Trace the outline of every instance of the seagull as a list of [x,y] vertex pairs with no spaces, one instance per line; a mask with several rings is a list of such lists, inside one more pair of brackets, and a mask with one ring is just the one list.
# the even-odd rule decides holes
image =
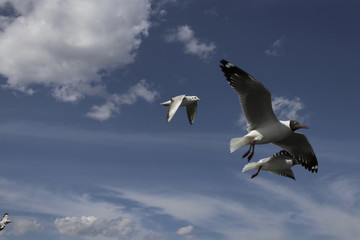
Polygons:
[[271,103],[271,95],[268,89],[263,86],[263,84],[250,75],[233,64],[225,60],[221,60],[221,68],[228,82],[238,95],[243,112],[247,121],[247,127],[248,134],[242,137],[230,139],[230,151],[233,152],[243,146],[250,145],[249,149],[243,156],[244,159],[247,155],[249,162],[254,154],[254,149],[256,144],[263,144],[272,143],[287,151],[303,166],[311,172],[318,172],[318,162],[312,147],[305,135],[299,133],[295,133],[296,130],[303,128],[307,129],[308,127],[301,124],[295,120],[279,121],[275,115]]
[[8,220],[8,213],[5,213],[2,218],[0,222],[0,231],[4,229],[6,224],[13,222],[10,220]]
[[250,177],[252,178],[256,177],[259,174],[260,170],[265,170],[270,172],[276,174],[294,179],[295,181],[295,179],[292,169],[291,171],[291,167],[299,163],[290,153],[284,150],[282,150],[271,157],[265,158],[262,159],[257,162],[252,162],[245,165],[242,171],[243,172],[250,170],[253,170],[258,169],[258,171]]
[[161,105],[168,106],[169,106],[166,118],[167,123],[168,122],[172,119],[179,107],[186,106],[187,114],[190,125],[194,123],[197,110],[197,102],[201,99],[196,96],[192,96],[180,95],[175,97],[174,97],[169,100],[165,102],[161,103]]

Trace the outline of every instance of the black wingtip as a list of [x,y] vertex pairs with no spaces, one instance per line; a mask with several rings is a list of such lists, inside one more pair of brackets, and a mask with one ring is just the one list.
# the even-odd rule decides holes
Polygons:
[[317,164],[312,166],[305,164],[307,163],[301,162],[299,163],[309,171],[313,173],[317,173],[318,171],[318,166]]
[[228,60],[223,59],[219,61],[221,62],[220,63],[223,65],[225,65],[230,62],[226,61]]
[[229,62],[223,59],[221,60],[220,61],[221,65],[219,65],[222,71],[225,72],[225,71],[227,67],[226,66]]

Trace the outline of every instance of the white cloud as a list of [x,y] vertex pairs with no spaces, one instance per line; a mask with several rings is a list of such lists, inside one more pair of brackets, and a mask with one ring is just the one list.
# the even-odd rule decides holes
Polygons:
[[[272,107],[275,113],[275,114],[279,120],[296,120],[301,122],[305,120],[307,116],[301,115],[298,113],[306,107],[299,97],[295,97],[292,99],[280,96],[281,97],[273,97],[272,100]],[[237,121],[237,125],[242,126],[246,126],[246,119],[245,117],[242,113]]]
[[112,116],[114,112],[118,112],[119,110],[119,109],[113,102],[107,101],[106,103],[100,106],[96,105],[92,106],[90,112],[89,112],[86,114],[87,116],[96,120],[103,121],[108,119]]
[[274,42],[269,49],[265,50],[265,54],[269,56],[278,57],[284,55],[284,53],[282,49],[283,46],[285,41],[285,37],[281,37],[281,38],[274,41]]
[[195,231],[194,227],[192,226],[185,226],[187,227],[183,227],[177,230],[176,233],[178,235],[184,236],[188,239],[190,239],[194,237]]
[[114,95],[113,97],[114,101],[118,104],[132,104],[140,97],[144,99],[149,102],[153,102],[158,95],[159,94],[155,91],[150,90],[151,86],[145,81],[147,80],[141,80],[140,82],[130,88],[127,93],[126,93],[122,95]]
[[303,120],[304,118],[299,115],[299,111],[301,111],[305,107],[300,98],[296,97],[292,99],[291,99],[284,97],[274,97],[272,101],[272,106],[274,111],[280,120],[289,120],[287,119],[295,120]]
[[137,223],[133,222],[132,220],[127,218],[105,219],[100,219],[96,217],[92,216],[83,216],[81,217],[73,217],[57,218],[55,221],[55,225],[60,233],[68,236],[77,237],[83,237],[87,236],[92,237],[102,236],[107,237],[116,237],[119,239],[130,239],[135,235],[137,231],[136,227]]
[[[57,100],[68,102],[76,102],[87,96],[95,96],[107,99],[109,95],[99,73],[102,70],[111,70],[118,67],[122,67],[134,61],[135,52],[139,47],[143,37],[147,36],[147,32],[150,26],[149,18],[150,12],[150,0],[108,0],[100,1],[94,0],[80,1],[42,0],[24,1],[12,0],[11,3],[20,15],[10,21],[9,17],[0,19],[0,24],[4,31],[0,32],[0,73],[7,78],[6,83],[1,87],[23,92],[31,95],[36,93],[36,86],[42,86],[48,88]],[[1,6],[9,1],[0,1]],[[146,94],[144,99],[148,100]]]
[[195,37],[195,34],[191,27],[187,25],[182,25],[184,26],[179,26],[176,30],[169,34],[165,37],[166,41],[170,42],[174,42],[176,41],[180,42],[184,44],[185,52],[185,53],[190,54],[192,54],[204,59],[208,58],[212,53],[214,53],[216,47],[214,43],[211,42],[209,43],[202,42]]
[[90,112],[86,113],[88,117],[101,121],[107,120],[115,114],[113,113],[118,113],[120,109],[120,106],[125,104],[130,105],[134,104],[138,99],[138,98],[142,98],[148,102],[153,102],[158,95],[158,92],[154,90],[151,90],[151,87],[144,79],[139,82],[130,88],[126,93],[122,94],[114,94],[108,97],[108,101],[104,104],[100,106],[96,105],[92,107]]

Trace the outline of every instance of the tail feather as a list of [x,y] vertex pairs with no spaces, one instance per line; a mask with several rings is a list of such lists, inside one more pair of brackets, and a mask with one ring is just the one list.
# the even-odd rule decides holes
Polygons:
[[247,164],[246,164],[242,170],[242,172],[245,172],[246,171],[258,169],[261,165],[261,163],[257,162],[251,162]]
[[230,144],[230,151],[231,153],[242,147],[247,145],[251,143],[252,140],[251,137],[245,136],[246,137],[233,138],[231,139]]

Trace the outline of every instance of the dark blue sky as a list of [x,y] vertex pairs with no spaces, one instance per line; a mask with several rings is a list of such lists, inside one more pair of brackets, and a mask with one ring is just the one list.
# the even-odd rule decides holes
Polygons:
[[[248,239],[351,239],[360,234],[358,156],[358,104],[360,100],[358,88],[360,4],[356,1],[218,1],[162,0],[53,1],[44,0],[24,1],[0,1],[0,150],[1,154],[0,211],[9,213],[13,221],[0,234],[3,239],[31,240],[36,239],[170,239],[223,240]],[[314,175],[300,166],[293,166],[296,181],[261,171],[258,177],[250,180],[251,173],[240,172],[247,161],[240,159],[246,147],[230,154],[229,143],[231,138],[245,135],[246,129],[237,95],[228,84],[219,67],[219,61],[223,58],[237,65],[259,80],[271,91],[273,99],[279,104],[276,113],[280,119],[295,118],[311,128],[299,132],[306,134],[318,157],[320,171]],[[170,123],[165,123],[167,109],[159,104],[181,94],[196,95],[201,98],[195,123],[189,126],[185,109],[180,108]],[[254,161],[274,154],[280,149],[271,145],[256,146]]]

